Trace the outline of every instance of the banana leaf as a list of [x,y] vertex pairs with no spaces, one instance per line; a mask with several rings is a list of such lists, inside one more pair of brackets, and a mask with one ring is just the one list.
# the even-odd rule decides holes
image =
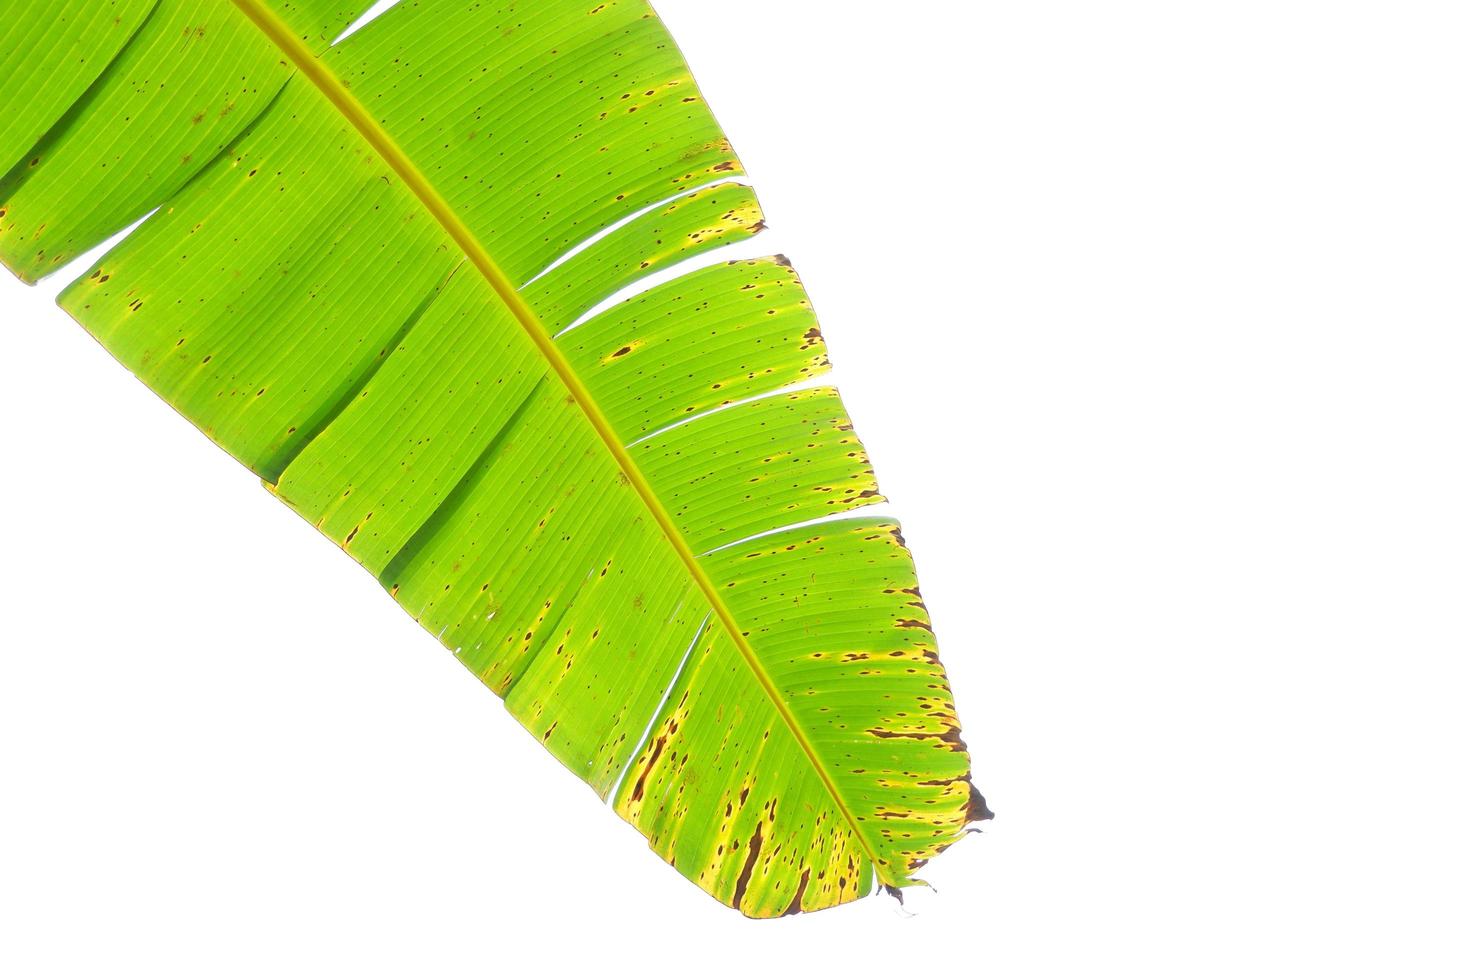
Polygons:
[[[405,1],[341,39],[368,0],[2,0],[0,29],[0,262],[31,283],[147,217],[60,295],[59,304],[126,367],[337,544],[494,692],[538,741],[648,839],[651,849],[712,896],[754,918],[814,910],[914,883],[914,871],[991,814],[973,784],[952,696],[899,525],[864,508],[882,499],[868,458],[836,390],[809,382],[830,368],[824,340],[801,282],[786,258],[679,264],[765,227],[741,165],[662,23],[642,0]],[[663,269],[666,280],[614,305],[608,299]]]

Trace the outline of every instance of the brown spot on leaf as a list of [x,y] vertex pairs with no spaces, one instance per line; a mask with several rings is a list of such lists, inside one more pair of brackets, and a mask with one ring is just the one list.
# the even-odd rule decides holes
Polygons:
[[808,884],[810,876],[810,868],[805,868],[802,872],[797,889],[791,901],[783,912],[782,916],[794,915],[801,911],[801,902]]
[[967,746],[960,735],[960,731],[957,727],[951,726],[942,732],[897,732],[879,728],[868,729],[866,733],[879,738],[906,738],[922,740],[936,739],[950,745],[954,751],[967,751]]
[[966,817],[966,822],[979,822],[994,819],[994,814],[989,808],[983,796],[977,788],[971,782],[970,787],[970,795]]
[[630,802],[640,802],[644,795],[646,780],[659,757],[666,743],[666,735],[660,735],[656,740],[654,747],[647,761],[643,767],[630,795]]
[[732,907],[739,910],[763,842],[762,831],[763,825],[758,821],[749,843],[748,852],[743,867],[737,880],[732,900]]

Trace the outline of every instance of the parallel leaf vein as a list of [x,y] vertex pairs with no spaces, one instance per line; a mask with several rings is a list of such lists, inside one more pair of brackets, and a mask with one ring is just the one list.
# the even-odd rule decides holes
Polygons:
[[231,0],[344,117],[398,176],[492,287],[561,380],[627,478],[710,605],[713,612],[807,758],[884,884],[894,884],[863,834],[859,824],[811,742],[785,702],[705,569],[595,400],[539,318],[472,231],[390,135],[325,64],[291,30],[262,0]]

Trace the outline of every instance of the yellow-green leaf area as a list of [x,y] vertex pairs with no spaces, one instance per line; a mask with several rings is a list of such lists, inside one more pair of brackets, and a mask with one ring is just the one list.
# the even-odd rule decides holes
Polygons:
[[0,258],[26,279],[43,275],[139,216],[152,215],[62,293],[61,302],[116,358],[348,554],[496,694],[533,737],[646,837],[654,851],[718,900],[758,918],[818,909],[912,882],[916,870],[987,817],[911,558],[897,524],[863,509],[883,500],[870,458],[836,389],[808,384],[831,367],[807,290],[786,257],[722,260],[716,250],[765,228],[755,194],[666,29],[645,3],[407,1],[333,45],[361,4],[161,0],[119,8],[116,25],[26,7],[4,29],[89,51],[55,95],[0,125],[0,147],[30,143],[0,185]]

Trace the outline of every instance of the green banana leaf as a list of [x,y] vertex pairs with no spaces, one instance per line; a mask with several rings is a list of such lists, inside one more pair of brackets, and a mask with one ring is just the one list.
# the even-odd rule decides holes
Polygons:
[[784,257],[708,264],[594,313],[609,297],[651,274],[762,230],[760,205],[663,24],[642,0],[408,0],[333,44],[370,3],[360,0],[0,0],[0,262],[31,283],[152,213],[60,297],[60,304],[126,366],[361,565],[493,691],[534,737],[645,836],[653,850],[715,898],[755,918],[823,908],[911,883],[916,869],[991,814],[971,783],[969,759],[909,553],[896,522],[845,512],[881,500],[868,458],[835,389],[796,385],[828,370],[824,342],[802,284]]

